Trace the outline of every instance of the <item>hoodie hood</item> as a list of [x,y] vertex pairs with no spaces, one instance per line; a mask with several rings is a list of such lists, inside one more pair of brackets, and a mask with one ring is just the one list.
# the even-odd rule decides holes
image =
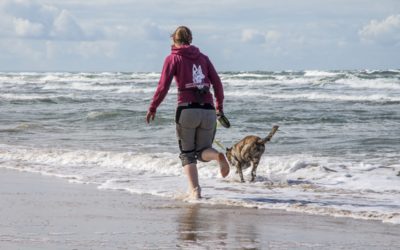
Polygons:
[[171,53],[173,54],[180,55],[187,58],[192,59],[197,59],[200,55],[200,50],[196,47],[192,45],[185,45],[178,47],[172,45],[171,49]]

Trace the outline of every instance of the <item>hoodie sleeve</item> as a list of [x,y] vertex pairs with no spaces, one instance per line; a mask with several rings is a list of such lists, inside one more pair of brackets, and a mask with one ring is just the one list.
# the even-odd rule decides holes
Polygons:
[[208,67],[209,78],[213,87],[214,93],[216,100],[216,110],[222,112],[223,110],[223,104],[224,96],[223,87],[220,78],[213,65],[207,56],[206,59],[207,57]]
[[175,74],[176,67],[172,56],[170,55],[165,59],[161,75],[156,91],[154,95],[151,103],[149,109],[150,112],[156,112],[156,110],[161,103],[164,99],[167,94],[171,84],[173,77]]

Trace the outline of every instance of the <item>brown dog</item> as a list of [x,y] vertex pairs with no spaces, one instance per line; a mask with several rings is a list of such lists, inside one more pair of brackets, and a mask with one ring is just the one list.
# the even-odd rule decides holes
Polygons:
[[265,150],[265,144],[270,141],[273,136],[276,132],[280,126],[275,125],[272,129],[268,136],[263,139],[257,136],[247,136],[237,143],[230,148],[226,148],[226,154],[227,158],[231,165],[235,165],[237,169],[236,173],[237,172],[240,176],[241,182],[245,182],[244,181],[242,170],[248,168],[252,164],[251,178],[251,182],[255,181],[257,167],[260,161],[261,157]]

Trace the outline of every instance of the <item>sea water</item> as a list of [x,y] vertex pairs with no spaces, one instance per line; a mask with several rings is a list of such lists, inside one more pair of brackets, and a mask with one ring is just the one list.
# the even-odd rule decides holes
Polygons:
[[[266,136],[274,124],[281,127],[268,145],[259,165],[255,182],[240,183],[234,168],[226,179],[221,178],[216,163],[198,163],[200,181],[205,203],[286,210],[315,214],[377,220],[400,224],[400,70],[374,71],[361,70],[353,71],[220,72],[225,92],[225,112],[232,125],[229,129],[218,126],[216,139],[227,148],[247,135]],[[171,199],[186,199],[187,182],[182,170],[175,132],[174,117],[177,93],[174,81],[166,98],[158,109],[154,123],[146,125],[145,115],[160,77],[160,73],[92,73],[54,72],[48,73],[26,72],[2,72],[0,76],[0,167],[39,173],[64,178],[76,183],[92,183],[103,189],[112,189],[141,194],[150,194]],[[244,173],[248,181],[250,173],[248,168]]]

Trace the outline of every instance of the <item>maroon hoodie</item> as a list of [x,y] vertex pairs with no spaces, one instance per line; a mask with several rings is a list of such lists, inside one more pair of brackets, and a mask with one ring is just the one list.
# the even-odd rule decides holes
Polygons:
[[[224,97],[222,83],[216,71],[208,57],[200,52],[198,48],[192,45],[184,45],[179,47],[172,46],[170,55],[166,57],[157,89],[153,97],[149,110],[151,112],[156,112],[156,110],[167,94],[174,76],[178,90],[178,104],[183,103],[192,103],[199,102],[199,96],[196,92],[196,89],[209,88],[212,86],[216,99],[216,110],[223,112],[223,101]],[[202,95],[201,102],[204,103],[208,103],[213,105],[213,97],[210,91],[207,93]]]

